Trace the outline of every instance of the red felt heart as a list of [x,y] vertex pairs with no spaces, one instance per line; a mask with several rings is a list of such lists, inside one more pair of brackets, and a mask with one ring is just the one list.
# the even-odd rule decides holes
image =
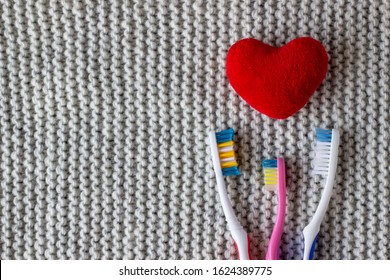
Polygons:
[[304,106],[325,77],[328,65],[328,57],[324,48],[320,42],[310,37],[304,37],[293,40],[284,46],[279,48],[273,47],[255,39],[249,38],[241,40],[232,45],[227,55],[226,64],[227,77],[235,91],[252,107],[262,113],[272,118],[279,119],[284,119],[292,115],[298,111]]

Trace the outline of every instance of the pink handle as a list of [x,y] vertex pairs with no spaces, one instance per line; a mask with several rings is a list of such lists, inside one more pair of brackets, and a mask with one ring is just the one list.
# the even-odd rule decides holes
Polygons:
[[282,157],[277,159],[278,175],[278,207],[277,216],[273,231],[270,240],[266,256],[266,260],[279,260],[280,242],[283,231],[283,229],[286,207],[286,191],[285,168],[285,163]]

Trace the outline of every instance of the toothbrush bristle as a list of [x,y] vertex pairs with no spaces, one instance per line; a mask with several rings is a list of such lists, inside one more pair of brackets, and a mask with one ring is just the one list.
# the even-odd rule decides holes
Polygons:
[[328,130],[319,128],[316,128],[316,145],[314,150],[315,152],[313,174],[325,175],[329,174],[328,173],[330,162],[331,147],[332,137],[332,130]]
[[235,157],[233,137],[235,131],[231,128],[216,133],[216,139],[221,166],[222,172],[224,176],[229,176],[240,175],[238,168],[238,164]]
[[332,140],[332,130],[324,129],[320,128],[316,128],[316,135],[317,141],[324,142],[329,142],[329,144]]
[[266,190],[270,190],[272,191],[277,189],[278,177],[277,179],[278,174],[277,167],[277,160],[275,159],[265,159],[262,164],[264,176],[264,186]]

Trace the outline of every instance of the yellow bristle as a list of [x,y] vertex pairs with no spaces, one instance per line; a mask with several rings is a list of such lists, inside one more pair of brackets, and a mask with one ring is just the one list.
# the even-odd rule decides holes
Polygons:
[[235,161],[230,161],[228,162],[222,162],[221,165],[222,168],[227,168],[235,166],[238,166],[238,163]]
[[270,168],[266,168],[265,170],[264,168],[264,181],[265,185],[276,185],[278,181],[277,176],[277,169]]
[[220,143],[217,145],[219,148],[222,147],[233,146],[234,142],[233,141],[230,141],[226,142]]
[[233,147],[234,143],[233,141],[229,141],[227,142],[220,143],[216,146],[218,146],[219,153],[219,157],[221,162],[221,167],[223,168],[227,168],[237,166],[239,165],[235,159],[235,153]]
[[220,158],[227,158],[234,157],[235,155],[234,151],[227,151],[229,152],[225,152],[219,153]]

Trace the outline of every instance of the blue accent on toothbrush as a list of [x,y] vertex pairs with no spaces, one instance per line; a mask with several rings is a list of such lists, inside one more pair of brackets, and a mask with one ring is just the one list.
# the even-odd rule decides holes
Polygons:
[[319,128],[316,128],[316,137],[319,142],[329,142],[329,144],[332,140],[332,130],[328,130]]
[[317,235],[314,240],[311,248],[309,256],[309,260],[313,260],[314,256],[315,246],[316,248],[316,242],[318,238],[318,235]]
[[227,168],[223,168],[222,171],[223,176],[233,176],[240,175],[240,173],[237,167],[231,167]]
[[217,144],[224,143],[224,142],[233,141],[234,130],[231,128],[224,130],[216,133],[216,138]]
[[265,159],[264,161],[263,159],[262,166],[264,168],[277,168],[277,160],[275,159]]

